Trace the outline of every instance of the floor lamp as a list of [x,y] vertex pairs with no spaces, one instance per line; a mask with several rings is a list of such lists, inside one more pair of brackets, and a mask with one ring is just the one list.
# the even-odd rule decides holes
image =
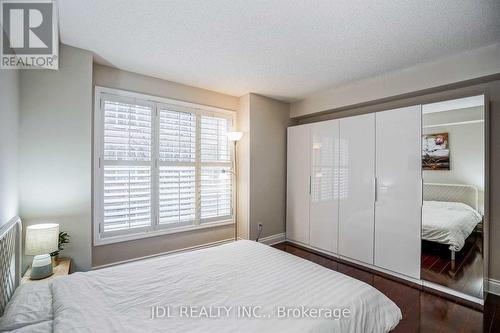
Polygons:
[[237,186],[238,182],[237,177],[237,142],[242,139],[243,133],[241,132],[233,131],[227,133],[228,140],[233,142],[234,156],[233,163],[233,167],[230,172],[234,175],[235,205],[234,217],[235,225],[235,234],[234,236],[236,242],[238,238],[238,220],[237,216],[238,212],[238,190]]

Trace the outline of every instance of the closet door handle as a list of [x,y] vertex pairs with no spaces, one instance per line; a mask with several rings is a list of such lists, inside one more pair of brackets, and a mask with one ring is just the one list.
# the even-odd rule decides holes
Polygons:
[[374,192],[375,202],[379,201],[378,200],[378,180],[375,176],[374,183]]
[[309,193],[311,196],[312,192],[312,177],[310,174],[309,179]]

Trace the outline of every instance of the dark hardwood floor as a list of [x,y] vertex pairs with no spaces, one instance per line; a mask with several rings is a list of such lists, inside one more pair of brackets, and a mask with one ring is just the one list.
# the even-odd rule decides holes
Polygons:
[[484,308],[484,312],[459,304],[454,301],[440,297],[417,288],[413,288],[405,283],[398,282],[377,274],[372,273],[348,264],[342,263],[322,255],[306,250],[285,242],[273,246],[276,248],[319,264],[325,267],[342,273],[365,282],[375,287],[396,303],[400,308],[403,314],[403,318],[393,332],[409,333],[416,332],[449,333],[488,332],[500,332],[500,297],[489,295]]
[[480,297],[483,293],[483,276],[482,235],[478,233],[473,233],[468,237],[464,246],[460,252],[456,253],[456,259],[454,265],[450,259],[450,253],[448,246],[426,241],[422,241],[422,254],[421,259],[422,275],[422,279],[440,284],[475,297]]

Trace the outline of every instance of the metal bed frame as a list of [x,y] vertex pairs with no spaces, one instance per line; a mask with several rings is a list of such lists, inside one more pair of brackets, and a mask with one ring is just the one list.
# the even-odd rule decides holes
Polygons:
[[[430,201],[460,202],[468,205],[478,212],[479,206],[479,197],[478,190],[474,185],[456,184],[424,183],[423,200]],[[456,252],[450,249],[452,265],[455,262]]]
[[21,220],[19,217],[15,217],[0,227],[0,315],[2,315],[7,304],[11,298],[16,288],[19,286],[21,277],[21,262],[22,240],[22,227]]

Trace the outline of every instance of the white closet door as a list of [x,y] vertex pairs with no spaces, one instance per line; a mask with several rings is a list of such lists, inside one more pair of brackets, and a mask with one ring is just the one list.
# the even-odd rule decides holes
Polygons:
[[338,202],[339,140],[339,121],[336,120],[315,123],[311,125],[311,180],[310,215],[310,245],[319,249],[336,253],[337,251],[338,223]]
[[287,203],[286,234],[288,239],[309,245],[309,210],[310,188],[310,125],[302,125],[288,128],[287,157]]
[[339,254],[357,260],[373,265],[374,227],[375,179],[375,114],[364,115],[340,119],[340,161],[339,184]]
[[376,159],[377,193],[375,213],[375,265],[399,273],[418,279],[420,278],[421,219],[422,194],[421,167],[421,105],[376,113]]

